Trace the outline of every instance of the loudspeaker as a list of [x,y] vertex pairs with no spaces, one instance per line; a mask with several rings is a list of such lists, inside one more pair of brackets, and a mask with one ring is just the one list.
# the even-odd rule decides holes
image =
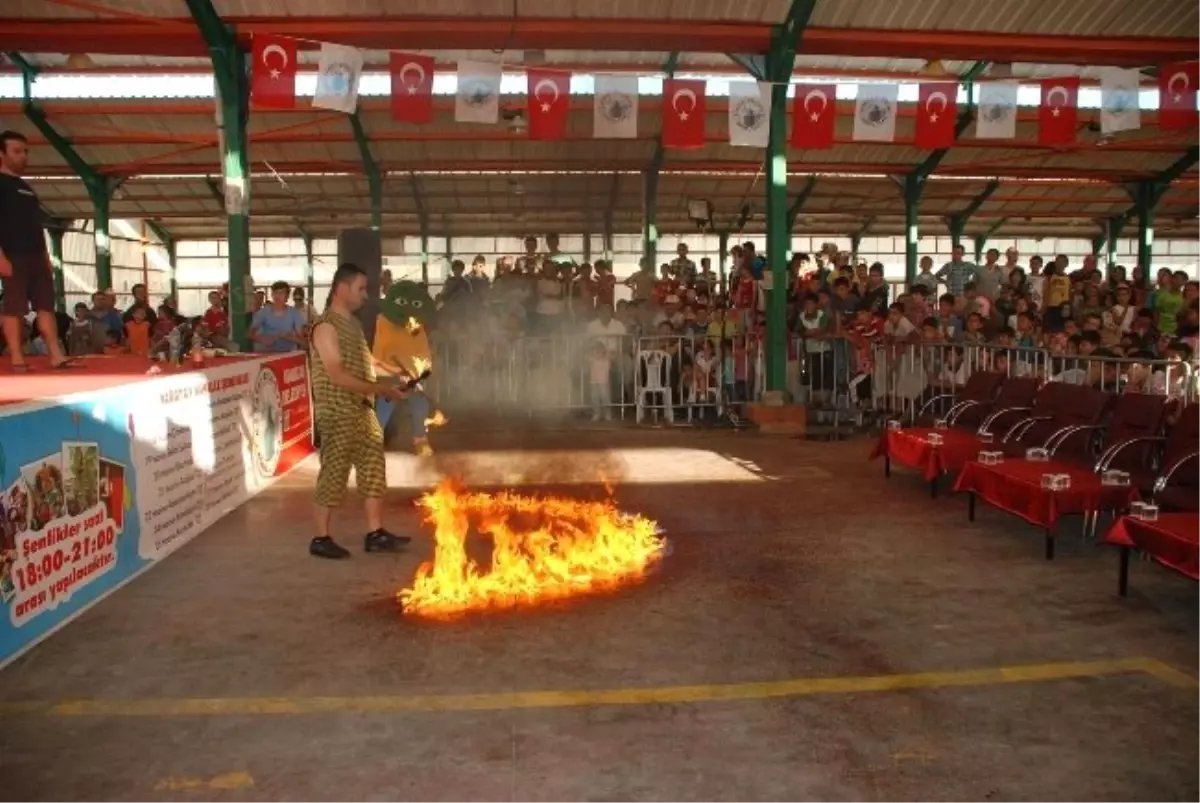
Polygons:
[[338,264],[351,263],[365,270],[367,275],[367,301],[358,312],[358,316],[369,344],[373,345],[380,290],[380,277],[382,269],[382,259],[381,240],[379,232],[365,228],[343,229],[338,236]]

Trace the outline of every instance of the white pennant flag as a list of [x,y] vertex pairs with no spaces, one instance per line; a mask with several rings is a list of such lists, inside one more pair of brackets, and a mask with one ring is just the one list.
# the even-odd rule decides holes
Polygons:
[[594,87],[594,137],[604,139],[612,138],[633,139],[638,136],[638,109],[639,101],[637,77],[624,75],[596,75]]
[[359,81],[362,72],[363,60],[362,52],[356,48],[336,44],[322,43],[318,70],[317,83],[312,106],[350,114],[356,112]]
[[979,139],[1012,139],[1016,135],[1018,82],[1012,81],[989,81],[978,84],[978,100],[975,136]]
[[898,84],[865,84],[858,87],[852,138],[857,141],[893,141],[895,137],[898,94]]
[[459,61],[457,67],[457,85],[455,111],[455,121],[460,122],[493,124],[498,122],[502,69],[499,63]]
[[1139,95],[1140,71],[1136,69],[1106,68],[1101,71],[1101,130],[1103,134],[1108,134],[1139,129],[1141,127]]
[[730,144],[734,146],[765,148],[768,144],[772,96],[772,87],[770,83],[736,81],[729,83],[728,123]]

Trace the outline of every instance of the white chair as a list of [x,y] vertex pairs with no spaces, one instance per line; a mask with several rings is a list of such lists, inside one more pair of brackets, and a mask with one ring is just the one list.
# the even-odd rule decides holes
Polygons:
[[[667,423],[673,423],[674,401],[670,380],[671,356],[667,352],[659,350],[640,350],[637,355],[638,359],[636,375],[636,421],[641,424],[645,409],[663,407]],[[660,394],[663,400],[661,404],[647,404],[647,396],[651,394]]]
[[[719,407],[721,402],[722,368],[720,361],[714,359],[704,375],[704,384],[698,387],[697,381],[694,376],[686,392],[686,403],[691,404],[706,405],[711,404]],[[697,370],[693,363],[693,371]]]

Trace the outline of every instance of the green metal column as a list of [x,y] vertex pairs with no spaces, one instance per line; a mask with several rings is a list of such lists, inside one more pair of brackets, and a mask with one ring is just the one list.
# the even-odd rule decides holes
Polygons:
[[311,234],[305,232],[302,234],[305,250],[306,261],[305,266],[305,277],[307,292],[308,303],[315,308],[315,267],[314,262],[313,239]]
[[168,260],[168,282],[169,294],[173,304],[178,307],[177,254],[177,245],[175,239],[171,238],[165,243]]
[[[935,172],[940,163],[950,152],[950,148],[942,148],[933,151],[917,166],[913,173],[905,176],[902,186],[905,202],[906,232],[906,281],[910,284],[915,280],[918,270],[918,218],[919,204],[926,180]],[[988,66],[988,62],[978,60],[958,79],[965,90],[967,102],[959,111],[954,130],[955,140],[961,137],[973,119],[976,105],[974,82]],[[962,232],[966,221],[998,187],[998,181],[992,181],[980,196],[962,213],[948,217],[952,240],[957,245],[961,245]]]
[[[786,116],[787,102],[785,84],[777,84],[772,87],[772,104],[766,170],[767,192],[766,204],[767,218],[767,266],[771,276],[771,288],[767,296],[766,390],[771,391],[784,391],[786,387],[787,330],[786,325],[787,263],[791,237],[787,225],[787,168],[786,145],[787,135]],[[790,77],[790,64],[787,73]]]
[[644,171],[643,178],[644,197],[643,202],[643,254],[657,275],[657,243],[658,239],[657,220],[657,195],[659,174],[657,169]]
[[957,248],[962,246],[962,242],[965,226],[965,218],[961,215],[951,215],[947,220],[950,236],[952,243],[952,248]]
[[64,232],[62,228],[55,227],[47,230],[50,241],[50,254],[53,270],[53,274],[56,310],[60,312],[66,312],[64,263],[63,262],[63,244]]
[[851,236],[851,264],[857,264],[858,260],[858,255],[862,238],[861,234],[856,233]]
[[1115,216],[1110,218],[1106,222],[1106,231],[1105,235],[1107,264],[1110,269],[1117,264],[1117,244],[1125,223],[1125,218],[1120,216]]
[[357,110],[349,118],[368,183],[370,199],[370,211],[371,227],[373,231],[382,232],[382,173],[370,150],[369,142]]
[[1136,200],[1135,207],[1138,223],[1138,263],[1143,269],[1143,274],[1148,287],[1153,285],[1153,274],[1152,261],[1154,230],[1154,217],[1156,202],[1154,185],[1150,182],[1141,182],[1136,185]]
[[978,235],[973,238],[974,252],[974,258],[977,265],[982,263],[984,250],[987,240],[986,236]]
[[422,282],[427,288],[429,284],[429,235],[423,223],[420,234],[421,262],[421,268]]
[[919,238],[918,223],[918,208],[923,186],[923,180],[916,174],[907,174],[904,179],[905,225],[905,237],[906,247],[905,254],[906,284],[910,285],[915,281],[918,271],[918,242]]
[[220,124],[223,130],[221,159],[224,184],[224,200],[227,219],[227,237],[229,268],[229,303],[230,337],[244,349],[249,349],[246,283],[250,275],[250,179],[247,128],[249,104],[249,86],[246,54],[238,45],[233,30],[222,21],[209,0],[186,0],[189,10],[208,46],[213,64]]
[[729,231],[723,231],[719,233],[719,252],[718,259],[719,281],[719,291],[723,296],[726,292],[727,278],[727,265],[729,254]]
[[1139,182],[1127,188],[1135,202],[1133,207],[1127,212],[1126,216],[1137,215],[1139,228],[1138,237],[1138,264],[1144,269],[1144,279],[1149,286],[1153,284],[1152,254],[1154,214],[1157,204],[1173,182],[1183,175],[1200,160],[1200,146],[1192,146],[1177,160],[1170,166],[1156,175],[1154,179]]
[[787,129],[788,86],[793,72],[798,43],[811,15],[816,0],[794,0],[784,21],[772,28],[770,48],[765,62],[766,76],[771,84],[771,105],[765,169],[767,225],[767,266],[771,274],[771,288],[767,297],[766,391],[786,394],[788,261],[790,253],[793,218],[788,202]]
[[111,264],[112,260],[110,230],[110,194],[107,188],[94,192],[89,186],[89,193],[92,198],[94,211],[93,216],[93,230],[98,289],[108,289],[113,288],[113,284]]

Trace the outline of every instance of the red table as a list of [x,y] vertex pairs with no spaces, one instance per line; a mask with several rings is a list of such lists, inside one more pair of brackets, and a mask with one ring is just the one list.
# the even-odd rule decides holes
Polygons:
[[1148,555],[1158,563],[1196,581],[1200,581],[1200,512],[1161,513],[1156,521],[1147,521],[1131,516],[1123,516],[1116,521],[1105,535],[1103,542],[1121,547],[1119,590],[1121,596],[1127,595],[1129,554],[1132,548]]
[[[871,455],[872,460],[881,456],[886,460],[884,473],[890,475],[890,462],[894,461],[902,466],[920,471],[926,481],[934,484],[941,474],[958,471],[969,461],[975,458],[980,451],[992,448],[989,444],[982,444],[973,431],[950,428],[942,430],[930,428],[889,429],[883,431]],[[942,435],[943,443],[935,446],[928,441],[929,434]]]
[[[984,465],[975,460],[967,462],[957,479],[954,490],[969,493],[969,520],[974,520],[976,496],[995,507],[1018,516],[1031,523],[1044,529],[1046,536],[1046,559],[1054,559],[1054,537],[1059,518],[1066,514],[1091,514],[1106,510],[1125,510],[1139,497],[1136,488],[1129,486],[1106,486],[1091,469],[1060,461],[1035,462],[1022,459],[1007,459],[997,465]],[[1067,474],[1070,478],[1070,486],[1064,490],[1052,491],[1041,487],[1043,474]]]

